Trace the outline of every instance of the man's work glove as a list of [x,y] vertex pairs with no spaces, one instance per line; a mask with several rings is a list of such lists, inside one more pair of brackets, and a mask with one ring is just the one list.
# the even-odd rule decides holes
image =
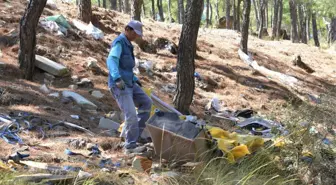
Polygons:
[[121,89],[119,90],[124,90],[125,89],[125,85],[124,81],[120,78],[119,78],[115,81],[116,83],[117,88]]
[[134,83],[137,83],[141,88],[142,86],[142,85],[140,81],[138,80]]

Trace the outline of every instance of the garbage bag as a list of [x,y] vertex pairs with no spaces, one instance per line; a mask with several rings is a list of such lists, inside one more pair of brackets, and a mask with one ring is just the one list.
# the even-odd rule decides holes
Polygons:
[[104,38],[104,34],[103,33],[100,29],[96,27],[90,22],[90,23],[87,28],[86,33],[88,35],[92,35],[94,39],[99,40],[99,39],[103,39]]
[[53,16],[49,16],[45,18],[48,21],[55,21],[58,25],[62,26],[67,29],[70,29],[71,27],[67,20],[66,19],[63,15],[55,15]]

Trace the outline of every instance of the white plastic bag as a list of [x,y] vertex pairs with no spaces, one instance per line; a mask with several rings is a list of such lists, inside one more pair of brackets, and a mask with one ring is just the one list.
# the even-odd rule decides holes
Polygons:
[[96,27],[90,22],[90,23],[87,28],[86,30],[86,34],[88,35],[92,35],[94,39],[99,40],[99,39],[103,39],[104,38],[104,34],[103,33],[100,29]]

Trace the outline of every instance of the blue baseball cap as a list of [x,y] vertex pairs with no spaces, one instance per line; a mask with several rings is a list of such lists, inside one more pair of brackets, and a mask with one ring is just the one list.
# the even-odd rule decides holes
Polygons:
[[142,28],[143,24],[139,21],[135,20],[131,20],[127,25],[128,26],[132,28],[133,28],[133,29],[137,34],[138,35],[141,37],[143,36],[143,33]]

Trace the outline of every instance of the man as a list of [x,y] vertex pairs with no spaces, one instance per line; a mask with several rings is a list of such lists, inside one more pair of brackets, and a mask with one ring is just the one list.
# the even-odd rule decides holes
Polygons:
[[[139,80],[133,73],[133,69],[135,65],[135,61],[131,41],[135,41],[137,38],[142,37],[142,23],[138,21],[132,20],[126,25],[124,33],[121,34],[113,41],[109,55],[107,59],[107,66],[109,70],[108,86],[114,98],[117,102],[119,107],[125,115],[125,123],[122,132],[122,136],[125,137],[125,143],[124,147],[127,153],[140,152],[146,148],[144,147],[138,147],[137,142],[145,127],[145,122],[149,119],[152,102],[150,98],[145,93],[141,88],[141,84]],[[136,105],[138,109],[136,112]]]

